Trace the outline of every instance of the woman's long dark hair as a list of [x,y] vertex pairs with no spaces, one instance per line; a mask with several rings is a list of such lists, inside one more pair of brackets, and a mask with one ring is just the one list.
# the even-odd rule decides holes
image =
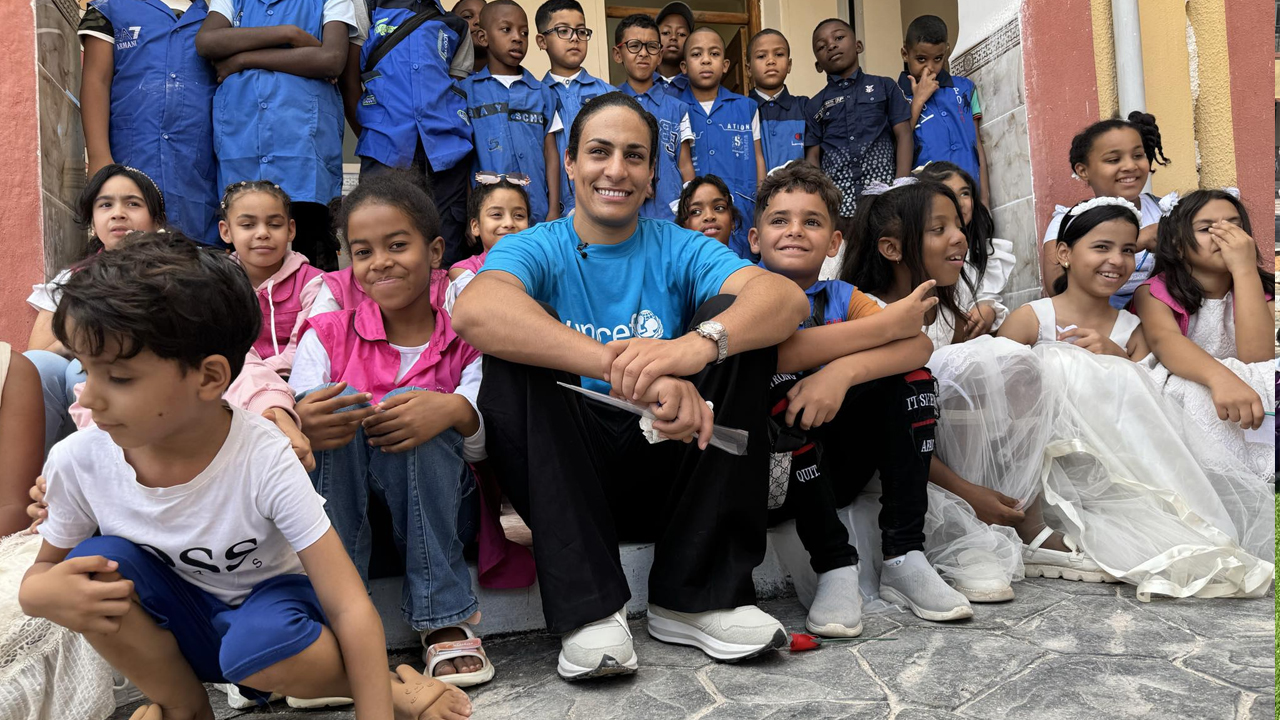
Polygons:
[[[1056,242],[1071,247],[1092,230],[1103,223],[1115,220],[1125,221],[1133,225],[1135,231],[1140,229],[1139,220],[1129,208],[1117,205],[1104,205],[1090,209],[1073,216],[1069,213],[1063,217],[1061,228]],[[1064,272],[1054,281],[1053,290],[1055,295],[1059,295],[1066,291],[1068,284],[1068,273]]]
[[[884,257],[879,250],[878,238],[889,237],[898,239],[902,248],[902,262],[910,272],[910,280],[912,289],[929,279],[923,260],[923,239],[934,198],[939,195],[946,197],[955,207],[957,218],[962,218],[957,198],[947,186],[932,180],[923,180],[893,189],[879,195],[864,196],[860,199],[854,218],[854,233],[840,270],[840,279],[858,286],[864,293],[883,294],[894,285],[894,264]],[[963,315],[955,299],[955,286],[934,288],[940,305],[957,318]],[[975,285],[962,273],[959,281],[974,291]]]
[[[1181,199],[1169,215],[1161,219],[1157,233],[1156,260],[1152,275],[1161,275],[1170,294],[1190,315],[1199,310],[1204,299],[1204,287],[1193,277],[1187,256],[1195,252],[1198,246],[1193,227],[1194,217],[1212,200],[1223,200],[1231,203],[1239,214],[1242,229],[1252,237],[1251,223],[1244,205],[1234,195],[1219,189],[1196,190]],[[1265,289],[1273,288],[1275,281],[1274,274],[1266,272],[1261,266],[1261,255],[1255,245],[1259,275]]]
[[160,190],[152,179],[140,170],[120,164],[114,163],[103,167],[89,179],[78,199],[76,209],[76,221],[90,233],[82,258],[92,256],[104,248],[102,241],[93,234],[93,211],[96,200],[106,182],[117,176],[124,176],[133,181],[138,187],[156,228],[164,227],[166,221],[163,197]]
[[974,270],[974,286],[980,286],[984,277],[988,260],[993,250],[991,240],[994,236],[994,220],[990,211],[981,200],[980,190],[975,181],[964,169],[953,163],[946,161],[932,161],[915,174],[921,179],[928,179],[943,183],[953,175],[961,178],[967,185],[971,195],[973,208],[970,220],[964,228],[969,244],[967,260]]

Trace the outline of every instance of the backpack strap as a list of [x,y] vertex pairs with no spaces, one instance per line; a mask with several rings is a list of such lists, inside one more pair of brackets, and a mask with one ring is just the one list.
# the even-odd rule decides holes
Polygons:
[[[422,9],[400,25],[376,48],[371,52],[362,74],[362,80],[371,79],[377,64],[397,45],[411,34],[425,22],[443,15],[438,8],[435,0],[424,0]],[[370,9],[372,16],[372,3]]]

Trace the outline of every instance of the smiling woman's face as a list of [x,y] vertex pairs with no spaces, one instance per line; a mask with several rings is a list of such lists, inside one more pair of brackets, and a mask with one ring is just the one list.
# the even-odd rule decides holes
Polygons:
[[635,222],[653,176],[650,145],[650,131],[643,119],[632,109],[620,105],[599,110],[588,118],[583,125],[576,157],[566,160],[566,170],[575,187],[576,212],[584,215],[592,222],[602,226],[619,227]]

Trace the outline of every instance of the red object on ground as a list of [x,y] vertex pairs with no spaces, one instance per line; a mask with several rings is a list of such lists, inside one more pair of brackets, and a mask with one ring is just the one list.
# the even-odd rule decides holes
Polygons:
[[821,645],[821,639],[814,635],[802,633],[792,633],[789,648],[791,652],[800,652],[818,649]]

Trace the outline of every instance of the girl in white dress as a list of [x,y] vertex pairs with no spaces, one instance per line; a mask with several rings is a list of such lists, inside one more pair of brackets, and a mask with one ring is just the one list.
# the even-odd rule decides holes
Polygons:
[[1273,327],[1274,303],[1271,293],[1275,276],[1261,269],[1261,256],[1253,239],[1248,215],[1237,196],[1224,190],[1198,190],[1179,200],[1174,194],[1163,201],[1170,213],[1161,222],[1155,275],[1139,289],[1134,299],[1137,311],[1147,329],[1153,355],[1152,378],[1172,402],[1183,408],[1201,430],[1246,460],[1261,483],[1275,475],[1275,454],[1270,438],[1249,434],[1263,423],[1265,410],[1275,407]]

